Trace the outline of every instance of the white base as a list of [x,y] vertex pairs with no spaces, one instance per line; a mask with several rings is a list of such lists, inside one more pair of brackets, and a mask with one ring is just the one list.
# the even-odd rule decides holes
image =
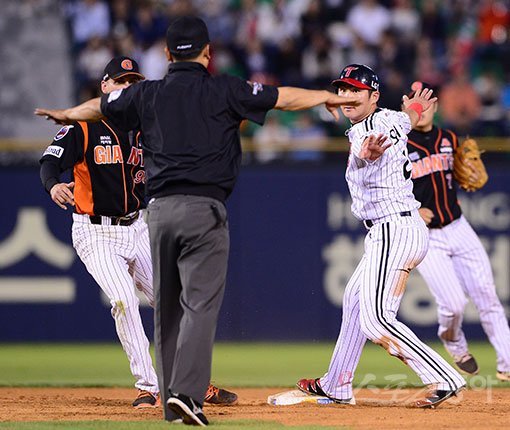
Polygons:
[[299,390],[293,390],[289,391],[275,394],[268,397],[267,402],[268,404],[276,406],[282,406],[293,405],[301,403],[309,403],[325,405],[326,404],[332,404],[335,402],[327,397],[310,395],[304,393]]

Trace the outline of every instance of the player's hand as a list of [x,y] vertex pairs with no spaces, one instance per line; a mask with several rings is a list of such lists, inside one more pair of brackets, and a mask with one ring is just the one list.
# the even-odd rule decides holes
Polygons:
[[45,117],[45,119],[53,121],[56,124],[65,125],[73,123],[75,121],[70,120],[66,114],[66,110],[62,109],[56,109],[56,110],[40,108],[36,108],[34,112],[35,115]]
[[332,114],[336,121],[340,120],[340,116],[338,112],[338,108],[343,105],[349,105],[356,106],[360,104],[358,97],[350,95],[349,96],[339,95],[331,93],[330,97],[329,97],[325,103],[327,110]]
[[418,210],[420,215],[424,221],[426,225],[429,225],[434,217],[434,215],[433,211],[428,208],[423,207]]
[[410,98],[406,95],[403,96],[403,102],[404,110],[414,103],[418,103],[423,107],[423,111],[427,110],[431,106],[437,101],[437,97],[432,97],[433,93],[432,89],[424,88],[420,88],[422,87],[417,85],[411,88],[415,89],[416,88],[415,92],[412,98]]
[[75,183],[71,182],[69,183],[60,183],[56,184],[52,187],[50,191],[50,195],[53,201],[60,207],[65,210],[67,210],[65,204],[69,204],[75,207],[74,195],[72,190],[73,190]]
[[359,153],[359,158],[366,160],[374,161],[378,159],[385,151],[385,150],[391,146],[391,142],[386,144],[387,136],[380,134],[376,136],[372,135],[368,136],[364,141],[362,145],[361,150]]

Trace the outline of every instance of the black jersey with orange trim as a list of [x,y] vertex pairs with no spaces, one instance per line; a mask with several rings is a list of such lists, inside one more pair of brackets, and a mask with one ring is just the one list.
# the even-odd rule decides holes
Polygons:
[[456,184],[453,175],[453,157],[458,145],[458,138],[453,132],[435,127],[428,132],[420,132],[413,129],[408,136],[408,148],[409,158],[412,163],[412,178],[414,185],[413,192],[417,200],[421,202],[421,206],[433,210],[434,217],[429,225],[430,228],[438,228],[446,225],[460,217],[462,212],[458,201]]
[[145,173],[143,169],[143,153],[141,147],[141,133],[136,131],[126,132],[120,130],[109,122],[104,120],[96,123],[80,122],[61,128],[41,158],[41,171],[53,173],[41,175],[45,188],[49,191],[54,184],[61,182],[59,176],[63,172],[69,169],[73,169],[75,212],[82,214],[110,216],[123,216],[145,207]]

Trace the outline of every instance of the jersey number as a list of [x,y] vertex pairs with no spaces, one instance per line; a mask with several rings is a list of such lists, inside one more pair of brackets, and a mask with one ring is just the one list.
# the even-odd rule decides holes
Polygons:
[[390,130],[389,134],[393,144],[396,144],[401,138],[402,137],[401,134],[396,127],[394,127]]

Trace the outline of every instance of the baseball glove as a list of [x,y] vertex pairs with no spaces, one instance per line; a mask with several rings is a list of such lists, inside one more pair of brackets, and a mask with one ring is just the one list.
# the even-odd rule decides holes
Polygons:
[[473,139],[468,138],[459,145],[454,156],[454,176],[460,187],[467,191],[472,192],[480,189],[486,184],[488,177],[485,167],[481,159],[481,152],[476,141]]

